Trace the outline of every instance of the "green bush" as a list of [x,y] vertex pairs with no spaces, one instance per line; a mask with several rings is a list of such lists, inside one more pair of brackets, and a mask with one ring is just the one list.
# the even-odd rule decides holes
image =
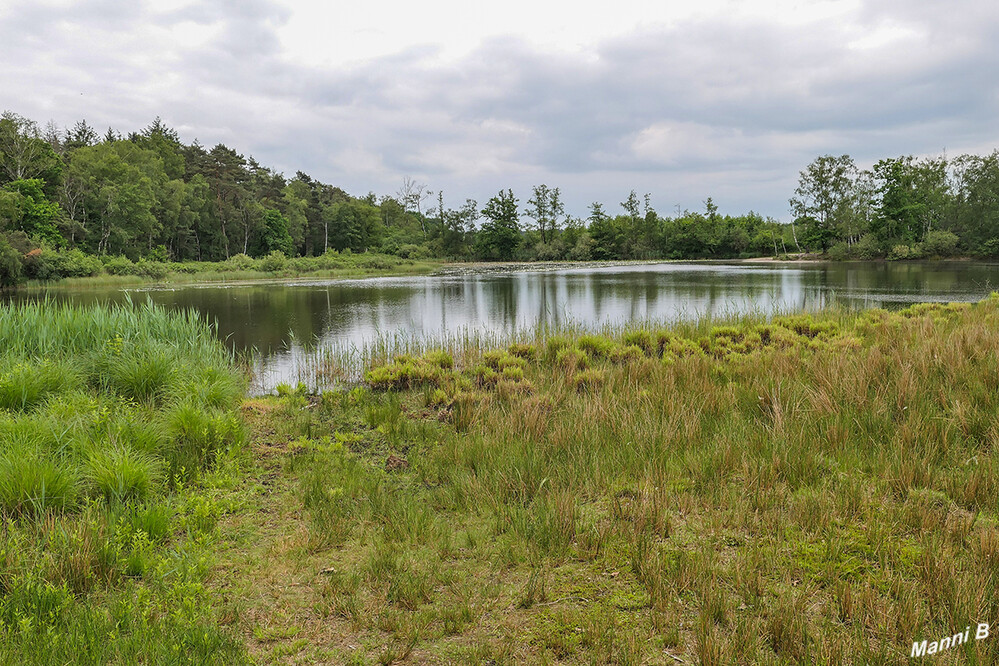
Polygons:
[[931,231],[926,236],[922,244],[923,251],[926,256],[946,258],[954,256],[957,252],[957,248],[959,240],[955,234],[947,231]]
[[976,256],[983,258],[999,258],[999,238],[992,238],[982,243],[975,252]]
[[910,259],[912,253],[911,248],[907,245],[903,244],[899,244],[892,247],[891,251],[887,254],[887,259],[891,261]]
[[287,264],[287,258],[285,254],[279,250],[275,250],[260,260],[260,269],[267,272],[278,272],[284,270]]
[[243,253],[242,253],[231,256],[223,262],[224,269],[238,271],[247,271],[256,270],[258,267],[258,261]]
[[431,256],[429,249],[422,245],[410,244],[403,244],[395,252],[396,256],[406,259],[425,259]]
[[113,275],[131,275],[135,274],[136,269],[135,265],[128,257],[122,256],[109,256],[104,258],[104,268],[107,273]]
[[140,275],[156,279],[161,279],[169,273],[169,267],[164,263],[156,261],[148,261],[143,259],[136,264],[134,269],[136,275]]
[[853,246],[853,254],[860,259],[873,259],[880,258],[883,254],[882,248],[875,237],[870,234],[866,234],[859,239]]
[[829,258],[835,261],[841,261],[850,259],[852,255],[850,246],[845,242],[838,242],[830,247],[827,253]]

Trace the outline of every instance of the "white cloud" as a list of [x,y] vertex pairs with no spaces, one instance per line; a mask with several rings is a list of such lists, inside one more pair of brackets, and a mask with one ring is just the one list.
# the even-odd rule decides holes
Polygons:
[[447,0],[408,4],[381,0],[351,4],[281,0],[130,2],[126,0],[89,0],[82,2],[9,3],[0,8],[0,60],[15,65],[0,69],[0,107],[67,126],[84,117],[100,129],[138,130],[159,114],[188,141],[223,142],[289,174],[299,169],[356,193],[394,193],[403,175],[412,175],[462,200],[467,195],[481,200],[504,187],[525,188],[538,181],[561,186],[571,210],[581,214],[587,202],[601,198],[613,208],[632,189],[651,192],[661,208],[694,207],[711,195],[730,213],[749,208],[782,217],[798,171],[819,153],[851,153],[860,163],[888,155],[991,150],[999,141],[999,81],[988,64],[999,58],[999,7],[971,0],[943,3],[897,0],[647,2],[622,0],[587,11],[567,11],[563,2],[518,0],[485,5]]

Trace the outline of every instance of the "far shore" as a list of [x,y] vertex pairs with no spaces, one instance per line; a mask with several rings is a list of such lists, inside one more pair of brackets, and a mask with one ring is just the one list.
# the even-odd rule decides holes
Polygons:
[[[502,261],[450,262],[434,259],[407,262],[387,268],[351,268],[296,272],[290,271],[207,271],[200,273],[171,272],[161,278],[138,275],[103,275],[47,281],[31,281],[19,288],[30,291],[52,289],[88,289],[98,287],[136,288],[225,286],[244,286],[254,284],[292,284],[304,281],[327,280],[349,280],[384,277],[427,276],[449,276],[500,273],[557,271],[557,270],[669,264],[814,264],[887,263],[887,259],[853,260],[836,261],[818,254],[798,254],[779,257],[768,256],[762,257],[717,259],[671,259],[560,261]],[[894,261],[890,263],[905,263],[933,261],[959,262],[988,261],[969,257]]]

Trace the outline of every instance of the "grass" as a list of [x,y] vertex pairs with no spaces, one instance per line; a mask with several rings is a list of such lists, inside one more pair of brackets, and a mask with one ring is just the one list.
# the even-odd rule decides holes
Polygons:
[[[994,443],[999,431],[999,297],[973,305],[920,305],[898,312],[837,312],[632,329],[600,335],[565,332],[501,347],[448,345],[447,354],[414,352],[373,361],[364,387],[312,395],[297,389],[247,405],[262,485],[257,501],[267,520],[234,514],[228,527],[244,544],[222,556],[234,572],[223,587],[255,622],[238,622],[253,658],[265,663],[321,663],[861,663],[907,662],[913,641],[932,640],[999,617],[993,567],[999,560],[999,488]],[[997,642],[982,639],[941,654],[934,663],[990,663],[999,658]],[[269,624],[266,642],[253,633],[264,617]]]
[[[235,412],[245,384],[230,353],[219,343],[212,329],[193,312],[173,313],[151,306],[83,307],[38,303],[0,308],[0,460],[0,663],[71,663],[114,664],[151,663],[244,663],[245,647],[220,618],[221,609],[205,588],[221,507],[214,489],[231,482],[243,434]],[[197,430],[177,428],[179,420]]]
[[[370,253],[355,254],[331,252],[317,257],[299,257],[269,264],[266,259],[253,259],[244,255],[237,255],[225,261],[213,262],[178,262],[156,263],[153,272],[137,270],[129,274],[112,274],[105,272],[89,277],[64,278],[58,281],[59,286],[72,287],[115,286],[120,287],[153,283],[182,284],[253,281],[303,278],[330,279],[371,277],[389,275],[416,275],[429,273],[441,267],[444,262],[437,260],[409,260],[386,254]],[[46,287],[52,284],[50,280],[28,282],[28,288]]]
[[[939,639],[999,617],[994,573],[999,560],[999,296],[977,304],[921,305],[897,312],[831,312],[589,332],[557,331],[506,342],[467,337],[438,347],[373,348],[362,384],[317,394],[287,385],[274,397],[244,398],[235,363],[196,316],[143,307],[80,309],[49,305],[0,309],[7,377],[35,377],[19,367],[73,368],[0,412],[0,663],[440,663],[444,664],[903,663],[914,642]],[[933,663],[990,663],[999,660],[999,643],[986,638],[943,652]]]

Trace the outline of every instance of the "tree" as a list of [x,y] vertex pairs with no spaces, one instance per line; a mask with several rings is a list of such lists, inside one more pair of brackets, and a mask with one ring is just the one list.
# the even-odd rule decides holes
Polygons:
[[826,155],[817,158],[799,173],[799,183],[794,196],[789,201],[791,212],[796,221],[800,220],[805,226],[805,244],[811,246],[818,245],[824,253],[837,233],[837,228],[849,218],[851,196],[857,169],[850,155],[833,156]]
[[918,242],[942,220],[950,198],[947,174],[947,162],[942,159],[917,161],[911,156],[879,160],[871,170],[877,186],[878,197],[877,214],[873,228],[880,239],[889,242],[899,241],[907,243]]
[[633,221],[637,221],[640,216],[640,201],[635,190],[631,190],[627,198],[621,205],[627,214]]
[[332,215],[329,240],[332,247],[339,251],[349,248],[353,251],[362,251],[380,241],[382,228],[381,217],[375,207],[364,201],[356,199],[352,199],[346,202],[333,204],[330,208]]
[[527,215],[535,220],[536,229],[540,234],[542,243],[549,243],[558,230],[559,220],[564,214],[564,206],[561,200],[559,187],[551,188],[544,184],[533,187],[532,196],[528,201]]
[[278,210],[268,209],[263,212],[263,221],[260,240],[259,254],[263,256],[279,250],[287,256],[294,256],[295,252],[293,241],[288,229],[288,221]]
[[65,136],[63,144],[67,151],[71,151],[82,147],[86,147],[94,145],[100,140],[96,130],[87,124],[86,120],[80,120],[70,129],[66,130]]
[[444,226],[441,239],[441,248],[444,255],[450,257],[465,257],[468,253],[467,241],[474,228],[474,224],[479,215],[477,201],[468,198],[461,208],[457,210],[448,210],[443,214]]
[[245,160],[242,155],[222,144],[218,144],[208,154],[207,173],[205,174],[215,198],[215,209],[220,226],[225,258],[231,256],[229,234],[226,227],[240,216],[240,206],[245,204],[249,197],[245,187],[249,177]]
[[422,205],[425,200],[432,195],[432,191],[428,189],[427,185],[416,181],[410,177],[406,176],[397,194],[400,203],[406,211],[411,211],[416,213],[420,223],[424,238],[426,238],[427,234],[426,224],[422,211]]
[[481,212],[487,219],[480,230],[478,240],[478,249],[480,254],[486,258],[496,260],[511,260],[521,240],[519,223],[518,202],[511,189],[500,190],[498,194],[490,199]]
[[593,258],[600,260],[621,259],[623,235],[620,225],[605,213],[602,204],[593,201],[590,206],[590,213],[588,217],[589,227],[589,234],[594,243],[591,252]]
[[22,231],[30,237],[39,239],[54,245],[60,245],[64,242],[57,225],[57,221],[62,212],[58,204],[48,200],[42,189],[43,181],[39,179],[22,179],[6,184],[3,189],[13,195],[14,215],[6,222],[12,230]]
[[154,212],[166,180],[161,161],[152,153],[125,140],[78,149],[70,162],[68,176],[80,185],[81,205],[85,211],[80,217],[87,222],[84,228],[87,249],[98,254],[112,254],[127,253],[137,256],[143,241],[149,242],[161,225]]
[[[957,181],[953,220],[953,230],[961,237],[965,238],[965,244],[973,251],[988,256],[995,256],[999,246],[999,150],[985,156],[967,155],[957,159]],[[986,250],[986,242],[993,244]]]
[[3,235],[0,235],[0,287],[7,287],[16,285],[21,282],[22,274],[22,260],[21,253],[12,247]]
[[53,193],[61,175],[62,163],[50,144],[43,138],[37,123],[6,110],[0,117],[0,183],[20,180],[43,179],[47,193]]

